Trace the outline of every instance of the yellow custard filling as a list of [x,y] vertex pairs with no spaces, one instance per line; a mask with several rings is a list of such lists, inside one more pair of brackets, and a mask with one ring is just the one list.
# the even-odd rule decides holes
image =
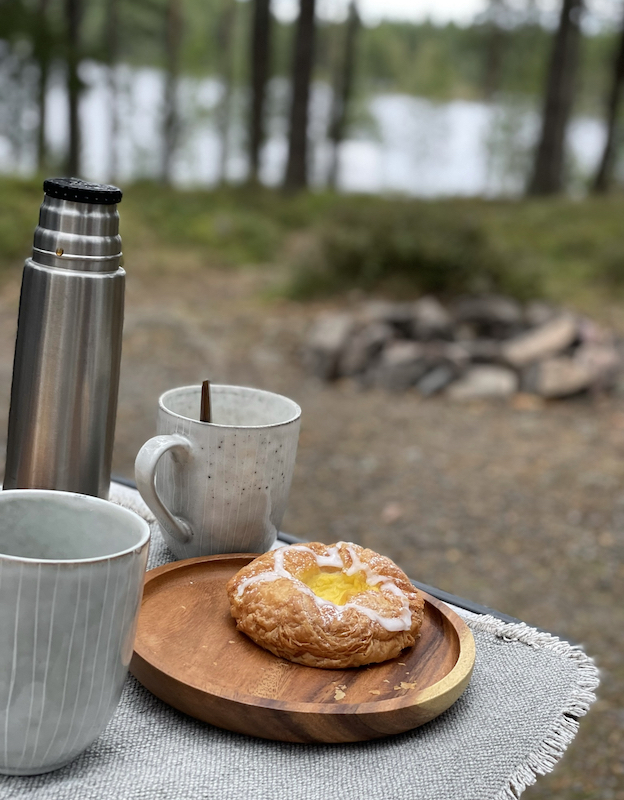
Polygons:
[[369,590],[379,591],[379,586],[368,584],[364,573],[360,571],[350,576],[339,570],[333,571],[314,570],[298,577],[319,597],[338,605],[345,605],[353,596]]

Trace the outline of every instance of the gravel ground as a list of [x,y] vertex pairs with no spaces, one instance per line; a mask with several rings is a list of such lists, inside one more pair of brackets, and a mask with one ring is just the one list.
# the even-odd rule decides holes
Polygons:
[[[205,271],[191,259],[163,252],[149,263],[135,263],[128,276],[125,335],[114,471],[132,477],[134,456],[143,442],[155,432],[156,397],[165,389],[206,379],[257,386],[289,395],[303,407],[300,447],[284,529],[298,536],[331,542],[342,537],[375,548],[395,559],[411,576],[490,606],[583,644],[602,670],[599,699],[581,725],[578,737],[554,772],[525,793],[526,798],[594,798],[624,800],[624,660],[622,650],[624,578],[624,398],[597,398],[540,405],[517,403],[452,404],[441,398],[422,400],[412,393],[361,392],[349,382],[327,387],[303,374],[296,355],[304,330],[320,308],[267,299],[267,281],[256,271]],[[6,429],[19,283],[13,279],[0,292],[0,432]]]

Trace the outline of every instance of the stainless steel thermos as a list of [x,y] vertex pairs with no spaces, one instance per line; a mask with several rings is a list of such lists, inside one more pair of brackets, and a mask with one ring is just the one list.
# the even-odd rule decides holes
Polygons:
[[10,406],[4,488],[40,488],[71,491],[108,498],[119,380],[123,318],[125,273],[120,265],[122,256],[117,205],[123,194],[117,187],[89,183],[73,178],[46,179],[38,226],[35,231],[32,257],[26,260],[22,282]]

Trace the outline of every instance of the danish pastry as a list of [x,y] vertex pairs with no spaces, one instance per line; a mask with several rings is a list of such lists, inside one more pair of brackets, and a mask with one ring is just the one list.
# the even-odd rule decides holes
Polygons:
[[424,614],[424,599],[402,571],[389,559],[371,550],[346,541],[330,545],[314,542],[308,544],[286,546],[263,554],[241,569],[227,584],[231,613],[239,630],[248,635],[254,642],[278,656],[308,666],[335,669],[354,667],[387,660],[396,656],[405,648],[413,645],[419,634]]

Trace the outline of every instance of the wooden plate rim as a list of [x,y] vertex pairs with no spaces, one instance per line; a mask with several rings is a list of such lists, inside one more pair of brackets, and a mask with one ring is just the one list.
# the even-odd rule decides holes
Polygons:
[[[321,703],[279,700],[226,690],[218,686],[200,686],[184,681],[159,666],[154,665],[135,645],[134,655],[150,668],[196,691],[237,703],[263,708],[305,713],[326,714],[356,714],[383,713],[428,703],[449,693],[455,692],[458,686],[466,686],[471,676],[475,661],[476,652],[474,638],[470,629],[459,615],[443,602],[419,589],[426,601],[448,619],[460,640],[459,656],[454,666],[443,678],[425,689],[409,693],[401,697],[353,704],[343,703]],[[240,567],[257,557],[258,553],[228,553],[174,561],[145,572],[144,588],[153,580],[170,571],[187,568],[199,563],[211,563],[233,560],[245,561]]]

